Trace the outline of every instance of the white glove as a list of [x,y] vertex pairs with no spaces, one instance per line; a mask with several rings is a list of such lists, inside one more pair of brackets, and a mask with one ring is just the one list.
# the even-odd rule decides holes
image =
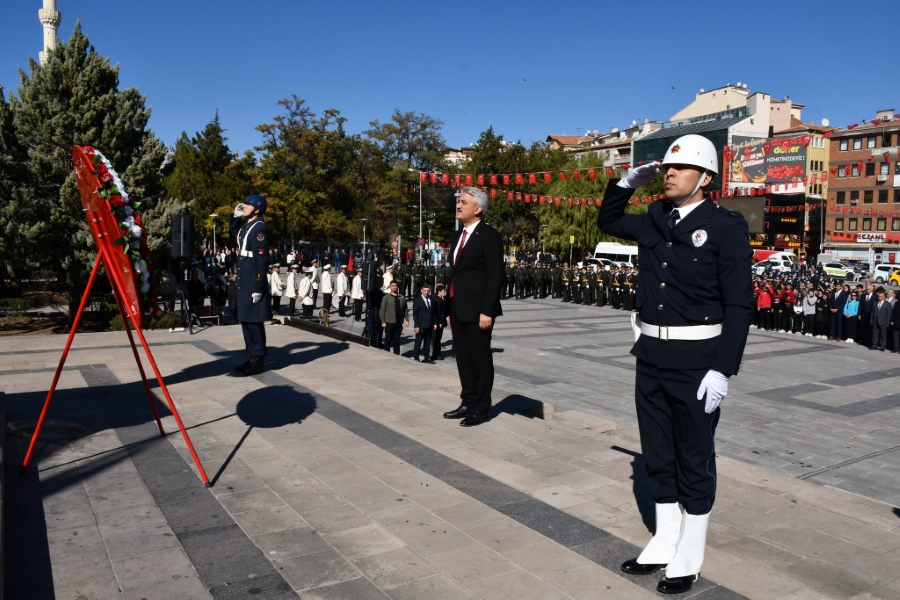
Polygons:
[[239,217],[243,216],[243,203],[239,203],[235,208],[234,211],[234,215],[235,217]]
[[251,296],[253,305],[259,302],[262,298],[262,294],[260,293],[252,293]]
[[659,172],[661,168],[661,164],[654,161],[630,170],[627,176],[618,182],[617,186],[629,189],[635,189],[643,186],[649,183]]
[[705,412],[710,415],[719,407],[727,393],[728,385],[728,378],[720,372],[711,369],[704,377],[697,392],[697,400],[703,400],[705,394],[706,398]]

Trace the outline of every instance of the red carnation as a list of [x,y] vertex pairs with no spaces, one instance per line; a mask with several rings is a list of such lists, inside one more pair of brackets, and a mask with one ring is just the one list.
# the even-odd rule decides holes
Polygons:
[[119,208],[123,207],[125,203],[121,195],[117,194],[111,194],[110,197],[110,202],[114,207]]
[[133,215],[134,221],[136,225],[141,226],[142,224],[142,219],[140,215],[134,211]]

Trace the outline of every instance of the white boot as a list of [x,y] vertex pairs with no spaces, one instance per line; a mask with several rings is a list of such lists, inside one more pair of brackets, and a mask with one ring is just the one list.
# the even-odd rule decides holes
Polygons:
[[710,514],[698,515],[693,515],[685,512],[680,536],[674,558],[668,565],[666,569],[666,578],[672,578],[698,575],[704,560],[706,540]]
[[650,564],[667,565],[673,560],[682,527],[682,511],[677,503],[655,504],[656,520],[656,532],[637,559],[638,564]]

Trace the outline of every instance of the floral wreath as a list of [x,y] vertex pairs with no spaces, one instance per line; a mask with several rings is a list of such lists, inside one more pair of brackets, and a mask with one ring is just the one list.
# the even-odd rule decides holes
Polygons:
[[90,159],[94,168],[94,173],[101,184],[98,195],[108,201],[113,215],[118,223],[122,237],[115,241],[115,245],[124,246],[124,250],[133,265],[140,298],[148,306],[155,305],[155,280],[150,276],[153,263],[147,243],[141,217],[137,210],[141,203],[133,200],[129,197],[120,178],[109,160],[99,151],[89,146],[84,146],[84,152]]

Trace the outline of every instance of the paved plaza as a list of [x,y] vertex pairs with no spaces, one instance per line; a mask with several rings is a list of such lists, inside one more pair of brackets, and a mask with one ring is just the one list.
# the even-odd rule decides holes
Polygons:
[[[149,341],[213,486],[204,487],[172,417],[164,409],[165,438],[158,431],[124,333],[78,334],[31,468],[19,479],[18,468],[66,338],[60,336],[7,338],[0,354],[0,385],[6,409],[4,460],[5,598],[123,599],[482,599],[653,598],[658,576],[628,577],[617,568],[649,539],[653,517],[635,425],[630,330],[626,312],[543,300],[506,301],[495,334],[495,415],[491,422],[468,430],[440,415],[458,404],[459,386],[450,352],[435,366],[284,326],[267,326],[270,351],[265,375],[253,378],[236,377],[231,368],[243,360],[239,327],[212,327],[195,334],[149,332]],[[707,599],[900,598],[900,479],[897,475],[900,357],[843,344],[753,330],[740,376],[732,379],[718,432],[719,480],[702,578],[687,597]]]

